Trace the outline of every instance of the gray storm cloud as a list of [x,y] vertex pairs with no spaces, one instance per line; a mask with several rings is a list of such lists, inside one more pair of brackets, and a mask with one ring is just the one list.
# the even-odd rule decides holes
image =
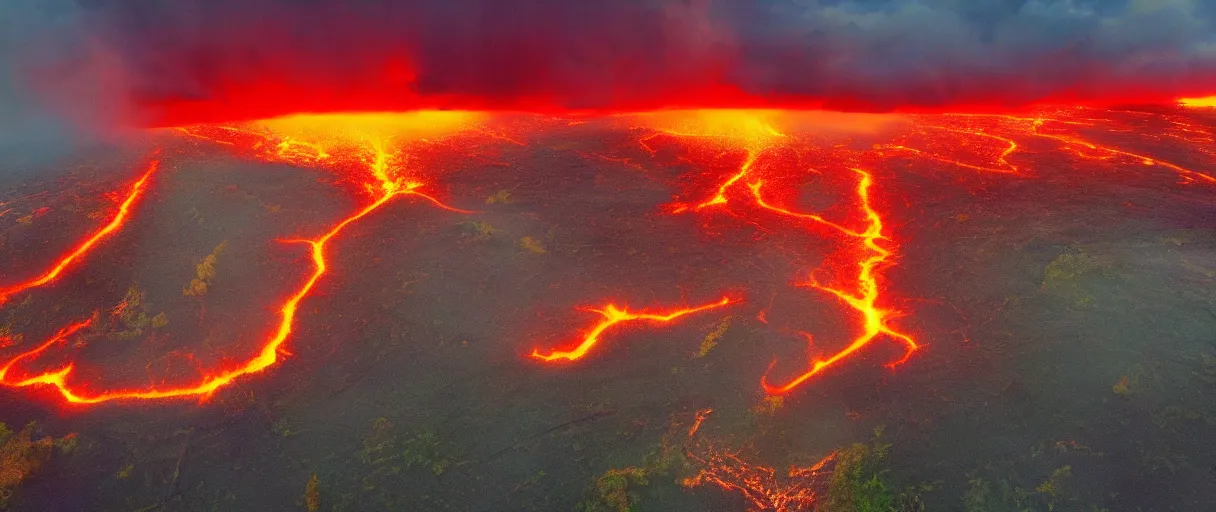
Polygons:
[[1103,97],[1119,100],[1159,100],[1175,96],[1216,91],[1214,45],[1216,41],[1216,3],[1193,0],[863,0],[773,2],[748,6],[750,20],[735,25],[745,52],[737,79],[756,92],[777,91],[785,94],[821,96],[874,104],[946,104],[970,101],[1015,103],[1045,99]]
[[5,139],[15,140],[25,126],[67,117],[93,125],[154,122],[182,118],[283,113],[292,109],[406,108],[417,106],[496,108],[649,108],[672,104],[714,106],[758,103],[821,105],[846,109],[875,110],[956,105],[1004,106],[1040,101],[1159,102],[1185,95],[1216,94],[1216,3],[1196,0],[661,0],[572,2],[563,0],[428,0],[415,2],[310,0],[185,0],[169,2],[134,0],[8,0],[0,10],[5,30],[0,55],[5,60],[1,104]]

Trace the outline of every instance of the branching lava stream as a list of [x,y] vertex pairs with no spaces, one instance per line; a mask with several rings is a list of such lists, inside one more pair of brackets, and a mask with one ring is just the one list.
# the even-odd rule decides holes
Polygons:
[[[180,129],[184,133],[239,147],[245,142],[245,149],[266,160],[305,164],[341,157],[345,162],[363,162],[362,183],[373,200],[316,237],[282,241],[307,245],[313,269],[304,281],[278,307],[279,319],[272,335],[261,343],[255,356],[241,364],[209,373],[193,384],[86,391],[70,382],[73,364],[39,374],[21,375],[14,371],[17,364],[35,358],[89,324],[90,319],[72,324],[35,348],[9,357],[0,368],[0,384],[14,387],[53,386],[68,403],[91,404],[115,400],[143,400],[188,397],[206,398],[240,377],[260,372],[279,361],[283,344],[291,334],[299,304],[328,270],[325,248],[344,228],[370,214],[396,197],[417,197],[446,210],[463,213],[471,212],[450,207],[420,190],[422,183],[404,175],[405,170],[391,162],[395,155],[388,149],[389,132],[417,131],[440,134],[464,129],[474,116],[461,113],[427,114],[412,116],[361,119],[357,116],[337,116],[333,118],[290,118],[260,123],[261,133],[254,128],[222,127],[215,133],[231,137],[206,136],[190,128]],[[154,161],[144,176],[132,186],[132,190],[111,221],[60,260],[53,269],[37,280],[5,289],[5,296],[49,283],[71,263],[80,258],[98,241],[121,227],[133,203],[145,187],[158,162]],[[313,141],[302,137],[323,135]],[[340,165],[337,170],[348,170]]]
[[[765,393],[787,394],[881,338],[902,347],[903,354],[887,366],[902,365],[923,345],[893,321],[906,313],[891,306],[898,301],[884,279],[883,270],[897,261],[898,236],[885,225],[881,207],[871,195],[883,188],[877,177],[894,163],[909,160],[1008,179],[1034,179],[1039,172],[1028,155],[1057,150],[1087,165],[1115,167],[1130,165],[1178,175],[1182,185],[1212,186],[1216,179],[1196,166],[1216,162],[1212,130],[1176,115],[1069,108],[1044,108],[1025,115],[970,114],[853,116],[843,114],[765,110],[668,111],[607,117],[608,122],[626,122],[643,132],[634,142],[652,160],[598,155],[604,161],[643,170],[670,157],[672,146],[693,169],[711,168],[718,159],[740,157],[740,163],[730,173],[690,175],[698,182],[682,192],[699,195],[699,199],[665,205],[666,214],[708,217],[723,211],[752,222],[781,219],[781,229],[793,229],[829,243],[848,264],[826,269],[806,269],[807,277],[793,279],[792,285],[825,293],[857,318],[852,339],[811,358],[803,371],[780,380],[771,374],[789,364],[778,360],[759,381]],[[434,144],[433,138],[461,133],[522,147],[519,136],[497,132],[485,123],[489,115],[460,112],[420,112],[405,114],[354,114],[293,116],[252,122],[177,127],[173,133],[221,145],[247,157],[305,167],[322,167],[359,186],[367,198],[363,206],[310,236],[280,241],[307,246],[311,271],[278,305],[274,329],[242,363],[203,371],[194,382],[137,386],[77,383],[72,379],[74,362],[45,371],[27,370],[41,356],[68,342],[95,319],[76,319],[48,339],[0,358],[0,384],[11,387],[50,386],[71,404],[188,397],[206,398],[238,378],[263,371],[281,360],[302,303],[329,269],[327,246],[347,228],[396,198],[415,198],[448,211],[466,213],[425,192],[426,169],[409,169],[401,152],[411,144]],[[0,287],[0,305],[18,295],[53,287],[61,276],[86,263],[91,251],[127,225],[156,176],[163,156],[158,155],[129,187],[109,220],[71,249],[53,259],[42,274]],[[576,362],[593,355],[616,325],[636,321],[664,325],[683,317],[741,303],[742,299],[727,296],[718,301],[680,308],[665,307],[638,313],[611,303],[595,311],[604,317],[567,350],[533,350],[530,357],[541,362]],[[849,201],[860,216],[854,219],[787,205],[801,174],[824,174],[855,183]],[[1172,162],[1152,155],[1151,144],[1181,144],[1193,153],[1190,162]],[[776,156],[782,152],[811,152],[816,160],[811,170],[789,168]],[[538,116],[539,122],[560,128],[584,123]],[[869,149],[859,149],[848,141],[857,138],[878,139]],[[849,140],[826,146],[821,133]],[[604,298],[587,298],[592,303],[605,303]],[[1127,145],[1105,142],[1114,137]]]

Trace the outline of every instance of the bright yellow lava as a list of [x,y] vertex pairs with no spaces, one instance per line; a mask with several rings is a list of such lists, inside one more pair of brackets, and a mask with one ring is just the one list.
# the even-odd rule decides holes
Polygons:
[[1185,107],[1198,108],[1216,108],[1216,96],[1207,96],[1209,97],[1189,98],[1183,98],[1178,101],[1179,104]]
[[296,140],[325,141],[344,140],[348,142],[361,142],[373,139],[387,139],[395,137],[420,138],[429,135],[450,133],[469,128],[481,120],[483,114],[465,111],[418,111],[405,113],[302,114],[249,122],[251,126],[265,129],[279,136]]
[[703,109],[701,110],[685,110],[663,111],[635,115],[645,121],[646,126],[670,135],[684,137],[708,137],[728,139],[742,146],[762,144],[785,135],[775,127],[782,112],[774,110],[725,110]]

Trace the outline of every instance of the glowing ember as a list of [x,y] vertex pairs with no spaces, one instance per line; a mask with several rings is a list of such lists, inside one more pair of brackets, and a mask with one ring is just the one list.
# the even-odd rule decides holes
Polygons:
[[608,329],[622,322],[646,321],[664,324],[669,323],[686,315],[728,305],[733,301],[728,297],[724,297],[720,301],[690,308],[680,309],[664,313],[649,313],[645,312],[633,313],[609,303],[604,309],[588,309],[587,311],[598,313],[605,318],[586,333],[582,341],[573,348],[567,351],[556,350],[544,355],[536,348],[530,356],[547,362],[561,359],[571,361],[578,360],[587,354],[600,340],[600,336]]
[[695,487],[708,484],[714,485],[726,491],[742,495],[749,503],[753,510],[781,512],[810,511],[823,493],[831,472],[827,467],[837,454],[833,453],[808,467],[791,466],[782,476],[773,468],[749,463],[734,452],[720,451],[711,453],[703,459],[695,459],[705,467],[696,475],[682,482],[687,487]]
[[718,448],[713,443],[693,438],[711,410],[705,410],[698,413],[694,424],[688,435],[689,440],[685,447],[685,455],[701,467],[698,473],[682,482],[685,487],[712,485],[729,492],[741,495],[747,500],[750,510],[780,512],[811,511],[824,493],[833,469],[831,465],[837,454],[833,452],[809,467],[792,466],[783,474],[779,474],[774,468],[752,463],[741,457],[739,450],[729,450]]

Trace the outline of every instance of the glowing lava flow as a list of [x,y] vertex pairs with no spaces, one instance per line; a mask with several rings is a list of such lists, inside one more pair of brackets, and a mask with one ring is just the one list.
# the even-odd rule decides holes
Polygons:
[[52,346],[63,341],[80,330],[90,325],[94,319],[90,318],[86,320],[72,324],[60,330],[48,340],[35,348],[11,358],[0,367],[0,384],[12,387],[22,387],[37,384],[51,384],[62,379],[71,368],[66,368],[57,372],[43,374],[18,380],[9,380],[8,372],[13,368],[16,363],[24,359],[35,357]]
[[603,310],[589,309],[587,311],[598,313],[604,317],[602,321],[586,332],[582,341],[572,349],[567,351],[556,350],[544,355],[537,348],[532,352],[531,357],[548,362],[562,359],[570,361],[578,360],[584,356],[600,341],[600,337],[605,331],[622,322],[641,321],[647,321],[661,323],[668,323],[686,315],[725,306],[733,302],[729,297],[725,297],[719,301],[690,308],[680,309],[666,313],[633,313],[609,303]]
[[767,202],[763,197],[760,190],[764,183],[761,179],[748,184],[757,205],[765,209],[773,211],[780,214],[803,219],[810,220],[819,224],[830,227],[840,232],[850,236],[862,238],[868,238],[865,234],[851,230],[841,225],[829,221],[818,215],[805,213],[794,212],[781,207],[775,206]]
[[1181,98],[1178,102],[1181,106],[1193,108],[1216,108],[1216,96],[1207,96],[1209,97],[1186,98]]
[[[690,208],[685,205],[677,205],[670,210],[674,213],[703,210],[729,204],[728,196],[739,183],[746,182],[756,204],[764,209],[802,220],[808,220],[832,228],[849,237],[858,240],[869,254],[858,261],[857,290],[852,291],[821,285],[814,281],[808,285],[832,294],[862,314],[862,333],[843,349],[827,359],[814,362],[810,370],[784,385],[771,386],[766,377],[761,379],[762,387],[770,394],[787,393],[829,366],[851,355],[882,334],[902,342],[908,347],[908,353],[893,365],[906,361],[919,346],[910,336],[899,332],[887,325],[893,312],[877,306],[880,292],[877,273],[880,265],[888,262],[892,252],[876,243],[884,237],[880,215],[870,206],[869,191],[872,181],[870,174],[854,168],[861,178],[856,190],[867,224],[863,230],[853,230],[813,214],[797,213],[772,205],[760,193],[764,180],[750,178],[755,175],[757,162],[763,153],[789,137],[764,119],[773,113],[745,111],[697,111],[656,114],[642,116],[656,131],[641,138],[638,143],[652,156],[658,153],[650,144],[660,133],[679,138],[688,138],[746,152],[745,156],[738,169],[716,187],[714,195]],[[532,357],[545,361],[561,359],[572,361],[583,358],[598,341],[605,330],[621,321],[644,319],[664,321],[705,307],[678,311],[669,315],[635,315],[610,305],[604,310],[598,312],[606,318],[586,334],[582,342],[569,351],[556,351],[547,355],[534,350]],[[1008,140],[1011,145],[1002,158],[1016,148],[1016,144]],[[727,304],[729,299],[724,299],[713,307]]]
[[[776,129],[770,121],[777,113],[767,111],[703,110],[692,112],[675,112],[646,116],[647,121],[657,126],[657,132],[639,139],[639,144],[654,156],[655,151],[646,143],[660,134],[681,138],[703,138],[727,142],[746,151],[746,157],[739,170],[718,186],[714,196],[694,206],[698,210],[727,203],[727,191],[738,182],[753,172],[758,157],[766,149],[775,144],[776,140],[788,136]],[[688,210],[687,206],[677,206],[673,211],[677,213]]]
[[[18,362],[35,357],[85,326],[90,322],[75,324],[62,330],[48,341],[31,350],[13,356],[0,366],[0,385],[19,387],[38,385],[54,387],[67,402],[78,404],[92,404],[115,400],[161,399],[187,397],[206,397],[240,377],[262,371],[277,362],[283,344],[291,334],[299,303],[305,298],[328,269],[324,246],[346,227],[371,213],[397,196],[417,196],[450,211],[469,213],[446,205],[435,198],[418,191],[421,183],[394,176],[389,162],[391,155],[385,147],[385,138],[374,138],[369,145],[372,155],[371,161],[362,160],[373,181],[364,181],[365,188],[373,192],[374,200],[353,214],[341,220],[320,236],[312,239],[285,240],[289,243],[303,243],[309,246],[313,269],[308,278],[279,306],[279,320],[273,334],[261,344],[261,348],[254,357],[235,367],[207,375],[195,384],[167,387],[152,386],[142,389],[122,389],[92,393],[73,387],[67,380],[74,366],[70,363],[57,370],[17,380],[6,379],[7,374]],[[304,143],[284,137],[283,142],[270,146],[276,148],[274,155],[294,161],[300,154],[282,151],[289,139],[293,147],[302,144],[317,151],[308,159],[328,158],[330,154],[317,143]],[[91,239],[89,244],[119,226],[134,198],[132,194],[109,229]],[[244,130],[225,128],[238,135],[252,133]],[[146,176],[137,185],[136,190],[143,190]]]
[[708,200],[697,205],[696,210],[727,203],[726,194],[729,189],[737,182],[742,179],[750,173],[755,163],[757,156],[757,150],[749,146],[747,150],[747,156],[739,171],[719,186],[716,194]]
[[751,187],[758,204],[778,213],[809,219],[833,228],[849,236],[861,239],[863,245],[872,254],[858,262],[857,290],[852,292],[819,284],[813,277],[806,285],[832,294],[863,315],[863,332],[846,347],[828,358],[814,361],[809,370],[784,385],[774,386],[768,383],[766,375],[762,380],[762,385],[769,394],[782,394],[791,391],[810,378],[865,346],[881,334],[906,344],[907,350],[903,358],[887,365],[891,367],[904,363],[919,346],[911,337],[890,327],[887,323],[893,312],[876,306],[880,291],[875,268],[885,263],[891,255],[890,251],[880,246],[877,241],[884,238],[881,218],[870,205],[869,191],[872,181],[870,174],[858,169],[852,169],[861,176],[856,192],[867,221],[867,228],[861,232],[852,231],[812,215],[795,213],[766,205],[759,192],[760,184]]
[[[1011,174],[1018,174],[1019,168],[1008,162],[1006,158],[1017,150],[1018,146],[1016,142],[1011,139],[987,133],[983,131],[929,125],[922,128],[926,129],[972,136],[996,140],[1008,146],[996,156],[996,166],[991,167],[967,163],[954,158],[942,156],[922,150],[899,144],[888,144],[879,146],[879,149],[889,149],[909,152],[927,159],[956,166],[963,168],[987,172]],[[926,131],[920,130],[921,134],[929,135]]]
[[66,268],[85,256],[98,242],[119,230],[126,221],[133,206],[145,190],[150,179],[159,167],[159,160],[152,160],[141,177],[131,186],[130,190],[109,222],[66,254],[58,259],[52,267],[41,275],[28,281],[6,287],[0,288],[0,304],[4,303],[13,295],[29,289],[44,286],[56,280]]
[[[888,323],[894,312],[878,307],[880,291],[878,267],[889,262],[891,251],[879,245],[878,240],[885,239],[881,218],[870,205],[869,192],[872,181],[871,175],[859,169],[852,170],[861,176],[855,192],[865,219],[865,228],[861,230],[850,229],[815,214],[798,213],[773,205],[764,199],[760,191],[764,181],[760,179],[751,180],[748,184],[754,203],[762,208],[782,215],[813,222],[833,229],[860,242],[868,254],[857,262],[856,290],[852,291],[823,285],[813,280],[805,285],[830,293],[862,315],[862,332],[845,347],[826,359],[815,361],[809,370],[785,384],[777,386],[769,384],[766,376],[761,379],[762,386],[769,394],[781,394],[789,392],[833,364],[853,354],[881,335],[885,335],[904,344],[907,348],[906,356],[888,366],[894,366],[906,361],[919,346],[911,337],[892,328]],[[751,117],[748,112],[739,112],[734,120],[743,130],[724,131],[708,123],[699,131],[687,130],[679,133],[664,129],[665,133],[693,134],[724,139],[726,144],[740,144],[747,152],[746,158],[735,173],[717,187],[715,195],[697,206],[696,210],[728,204],[727,196],[733,187],[753,174],[756,161],[764,150],[773,145],[773,137],[788,137],[776,129]],[[1016,144],[1004,138],[994,137],[1011,145],[1001,156],[1001,160],[1016,148]],[[675,213],[688,210],[677,206]],[[720,120],[721,116],[716,114],[714,120]]]
[[[870,151],[855,151],[847,144],[821,146],[788,127],[784,120],[811,114],[770,111],[702,111],[638,114],[648,132],[637,141],[653,159],[661,156],[656,147],[668,137],[714,150],[702,159],[679,157],[695,165],[742,157],[737,168],[710,176],[712,185],[697,184],[698,199],[669,210],[704,214],[729,206],[738,217],[766,212],[833,230],[849,243],[839,254],[852,258],[845,268],[857,270],[823,283],[813,277],[800,285],[830,294],[859,315],[858,335],[833,354],[814,359],[803,373],[783,384],[770,384],[767,374],[759,380],[768,393],[787,393],[883,336],[906,347],[906,354],[891,366],[904,362],[920,347],[914,339],[891,325],[898,312],[886,308],[881,270],[893,262],[894,243],[883,230],[883,220],[870,202],[873,175],[860,169],[849,170],[860,177],[854,190],[863,219],[830,221],[814,213],[800,213],[765,198],[765,183],[786,184],[788,176],[773,161],[788,154],[828,156],[827,161],[855,161],[867,155],[887,156],[883,150],[897,150],[910,156],[976,170],[1030,178],[1035,173],[1023,153],[1066,150],[1077,158],[1110,165],[1134,164],[1169,170],[1190,182],[1216,183],[1214,176],[1183,166],[1206,157],[1216,161],[1213,131],[1182,116],[1157,116],[1140,112],[1098,111],[1075,109],[1040,110],[1024,117],[989,114],[958,114],[900,117],[900,122],[913,119],[911,130]],[[328,270],[325,248],[343,230],[399,196],[414,196],[451,211],[463,212],[421,192],[422,183],[401,175],[402,166],[394,163],[393,140],[407,139],[435,144],[423,136],[431,132],[469,132],[515,144],[523,143],[470,122],[472,114],[448,112],[406,114],[296,116],[224,126],[212,125],[176,128],[180,134],[214,142],[265,161],[310,166],[322,165],[369,195],[368,203],[311,238],[286,241],[308,245],[312,271],[277,307],[277,321],[250,358],[229,367],[203,371],[191,383],[116,389],[89,389],[69,382],[74,363],[37,375],[14,376],[67,337],[91,336],[73,323],[46,342],[0,361],[0,386],[52,386],[70,403],[93,403],[111,400],[208,396],[239,377],[262,371],[276,363],[297,319],[298,307]],[[0,305],[15,294],[52,283],[80,262],[105,239],[123,228],[158,169],[155,160],[132,186],[110,221],[31,280],[0,289]],[[576,361],[588,355],[612,327],[629,321],[667,323],[686,315],[733,303],[726,297],[718,302],[673,311],[634,313],[611,304],[594,311],[604,317],[571,348],[544,353],[535,349],[531,356],[545,362]],[[1150,146],[1143,138],[1195,150],[1177,164],[1150,156],[1174,146]],[[1099,144],[1080,128],[1107,131]],[[629,158],[599,157],[640,168]],[[885,126],[889,122],[876,118],[859,123]],[[842,118],[832,118],[818,125],[835,127]]]
[[[1059,135],[1044,134],[1037,132],[1037,127],[1043,123],[1039,119],[1036,123],[1036,130],[1034,134],[1040,137],[1053,139],[1063,142],[1067,145],[1078,145],[1095,151],[1104,152],[1111,156],[1118,155],[1133,159],[1146,166],[1160,165],[1176,172],[1188,180],[1198,180],[1210,183],[1216,183],[1216,177],[1181,167],[1175,164],[1159,160],[1139,154],[1096,144],[1074,137]],[[1083,153],[1075,152],[1079,157],[1086,158]]]
[[[1146,128],[1120,123],[1114,120],[1082,117],[1087,111],[1076,109],[1044,109],[1027,116],[1018,116],[995,114],[946,114],[920,117],[921,124],[912,132],[928,139],[927,143],[937,147],[946,148],[948,152],[944,155],[936,151],[914,148],[907,141],[878,145],[875,149],[904,151],[918,157],[967,169],[1006,174],[1023,174],[1019,167],[1009,162],[1007,158],[1023,149],[1013,137],[1035,137],[1063,143],[1064,149],[1082,159],[1104,161],[1117,157],[1146,166],[1159,166],[1175,172],[1185,180],[1216,184],[1216,177],[1170,162],[1143,154],[1093,142],[1073,133],[1058,133],[1058,127],[1094,127],[1106,122],[1110,132],[1139,132],[1146,138],[1157,138],[1146,133]],[[989,139],[1000,142],[1005,148],[992,155],[992,165],[982,165],[961,161],[955,154],[959,148],[971,147],[973,138]],[[1175,122],[1173,128],[1165,130],[1163,135],[1197,145],[1193,149],[1210,154],[1205,148],[1211,141],[1204,138],[1192,138],[1197,132],[1187,123]],[[968,137],[952,139],[946,138],[950,134]],[[1114,115],[1114,112],[1098,111],[1103,115]],[[975,125],[984,121],[994,121],[981,126]],[[1100,154],[1091,156],[1081,149]]]

